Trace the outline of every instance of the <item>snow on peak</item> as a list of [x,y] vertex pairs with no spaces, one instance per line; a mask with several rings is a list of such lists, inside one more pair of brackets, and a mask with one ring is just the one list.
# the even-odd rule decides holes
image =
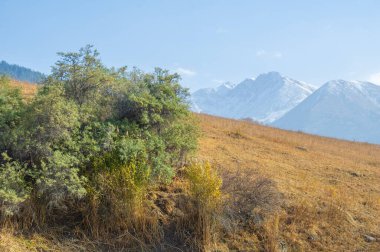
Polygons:
[[236,85],[230,82],[225,82],[225,83],[220,86],[222,86],[227,87],[225,88],[231,89],[235,87]]
[[247,79],[235,86],[225,84],[215,89],[214,92],[197,92],[192,95],[192,100],[202,112],[226,117],[237,118],[250,118],[265,123],[270,123],[283,115],[312,93],[314,89],[311,85],[285,77],[277,72],[271,72],[259,75],[256,79]]
[[380,143],[380,133],[378,129],[380,128],[380,87],[368,82],[338,80],[334,80],[326,83],[302,102],[282,117],[272,124],[283,129],[298,130],[314,134],[351,140],[375,143]]
[[320,135],[339,138],[380,144],[380,86],[368,82],[356,81],[334,80],[328,82],[315,91],[315,86],[284,76],[277,72],[270,72],[260,75],[254,79],[246,79],[236,86],[226,83],[217,88],[203,89],[196,92],[191,96],[194,111],[233,118],[250,118],[257,121],[286,129],[297,130]]
[[377,85],[368,82],[358,81],[357,80],[349,81],[338,79],[340,80],[334,80],[330,81],[325,84],[320,88],[322,91],[334,93],[357,92],[365,92],[368,88],[372,88]]
[[230,82],[225,82],[227,83],[224,83],[216,88],[215,89],[216,92],[225,92],[225,91],[233,89],[236,86]]
[[254,80],[257,81],[271,83],[279,82],[283,81],[284,77],[278,72],[272,71],[273,72],[263,73],[265,74],[261,74]]

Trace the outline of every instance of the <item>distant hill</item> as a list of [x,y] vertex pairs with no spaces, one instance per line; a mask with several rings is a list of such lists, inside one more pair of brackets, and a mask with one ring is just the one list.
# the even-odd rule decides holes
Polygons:
[[45,76],[45,75],[37,71],[34,71],[28,68],[13,64],[9,64],[5,61],[1,61],[0,64],[0,75],[6,75],[12,78],[20,81],[24,81],[34,83],[38,83],[42,81]]

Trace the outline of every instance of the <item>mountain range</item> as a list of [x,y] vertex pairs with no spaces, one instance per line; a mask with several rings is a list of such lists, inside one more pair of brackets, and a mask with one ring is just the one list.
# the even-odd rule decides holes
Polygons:
[[380,86],[368,82],[337,80],[330,81],[316,89],[313,85],[284,76],[276,72],[270,72],[259,76],[255,79],[247,79],[236,85],[228,83],[216,88],[200,89],[191,95],[192,109],[197,112],[238,119],[249,118],[255,121],[283,129],[298,131],[342,139],[380,144]]
[[232,118],[249,118],[264,123],[270,123],[276,120],[282,116],[297,105],[312,93],[316,89],[312,85],[283,76],[276,72],[271,72],[261,75],[254,79],[247,79],[235,86],[228,83],[220,86],[214,89],[201,89],[192,94],[192,102],[194,111]]

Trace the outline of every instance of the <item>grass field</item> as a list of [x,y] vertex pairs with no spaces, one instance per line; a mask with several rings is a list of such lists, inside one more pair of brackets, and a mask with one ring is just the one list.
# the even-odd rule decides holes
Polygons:
[[235,171],[270,178],[276,182],[280,191],[284,196],[285,202],[277,230],[273,230],[277,240],[284,240],[293,251],[380,251],[380,242],[368,243],[364,236],[368,235],[380,238],[380,146],[361,143],[356,143],[286,131],[242,121],[221,118],[205,115],[198,115],[199,120],[202,131],[198,156],[202,159],[211,161],[218,166],[221,171]]

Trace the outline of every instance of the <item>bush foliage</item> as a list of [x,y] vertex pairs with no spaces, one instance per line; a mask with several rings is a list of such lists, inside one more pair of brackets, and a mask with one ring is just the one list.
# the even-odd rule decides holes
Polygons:
[[[195,149],[197,133],[187,100],[189,92],[179,85],[180,76],[158,68],[152,73],[145,73],[137,69],[128,70],[125,66],[119,69],[105,67],[99,59],[99,53],[91,46],[86,46],[77,52],[59,53],[60,58],[52,69],[52,74],[46,78],[35,97],[29,101],[24,101],[18,89],[10,86],[6,78],[0,78],[0,166],[0,192],[1,216],[5,214],[5,205],[8,214],[16,214],[18,207],[24,202],[38,201],[40,207],[53,211],[68,210],[75,203],[97,199],[98,209],[103,204],[114,204],[113,197],[121,204],[128,199],[137,204],[146,186],[159,182],[168,183],[173,177],[177,166],[182,164],[188,154]],[[113,196],[106,196],[111,191]]]

